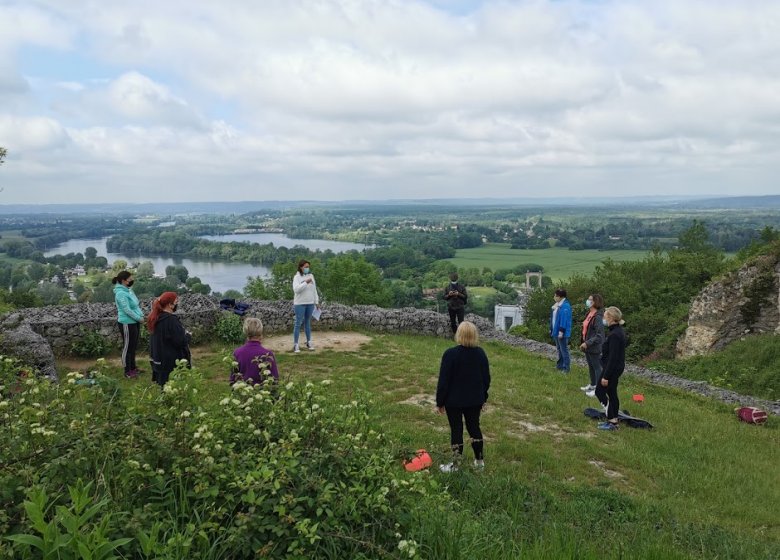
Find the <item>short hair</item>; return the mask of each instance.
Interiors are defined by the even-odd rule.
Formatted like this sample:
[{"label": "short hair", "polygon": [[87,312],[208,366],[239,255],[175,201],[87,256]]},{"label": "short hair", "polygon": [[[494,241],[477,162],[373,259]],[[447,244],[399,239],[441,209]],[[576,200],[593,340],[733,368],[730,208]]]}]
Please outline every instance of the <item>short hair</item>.
[{"label": "short hair", "polygon": [[626,323],[622,318],[622,313],[620,309],[614,306],[612,306],[605,309],[604,315],[612,317],[616,322],[622,325]]},{"label": "short hair", "polygon": [[451,281],[455,282],[458,281],[459,277],[458,273],[456,272],[452,272],[449,277]]},{"label": "short hair", "polygon": [[259,318],[250,317],[244,320],[242,328],[243,332],[247,338],[261,338],[263,334],[263,324]]},{"label": "short hair", "polygon": [[567,296],[567,291],[564,289],[558,289],[555,291],[555,295],[559,297],[566,298]]},{"label": "short hair", "polygon": [[455,342],[460,345],[467,347],[476,347],[479,343],[479,335],[476,326],[471,321],[463,321],[459,325],[455,334]]},{"label": "short hair", "polygon": [[604,300],[602,296],[600,294],[594,293],[595,294],[591,294],[591,299],[593,303],[593,307],[596,309],[602,309],[604,306]]}]

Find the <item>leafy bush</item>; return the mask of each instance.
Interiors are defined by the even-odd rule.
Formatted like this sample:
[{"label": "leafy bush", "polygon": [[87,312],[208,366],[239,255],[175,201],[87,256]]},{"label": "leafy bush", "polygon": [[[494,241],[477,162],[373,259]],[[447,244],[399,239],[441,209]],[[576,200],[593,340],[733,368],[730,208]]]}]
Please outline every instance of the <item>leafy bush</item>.
[{"label": "leafy bush", "polygon": [[103,356],[107,353],[111,346],[110,342],[102,335],[95,331],[89,331],[81,330],[80,336],[71,344],[70,353],[76,356],[93,358]]},{"label": "leafy bush", "polygon": [[733,390],[739,393],[753,395],[775,401],[780,393],[780,376],[776,375],[780,368],[780,345],[776,334],[749,335],[732,343],[719,352],[709,355],[692,357],[687,359],[649,362],[651,367],[690,379],[706,381],[711,384]]},{"label": "leafy bush", "polygon": [[524,325],[514,325],[509,329],[508,334],[515,336],[523,337],[527,337],[530,331],[528,326]]},{"label": "leafy bush", "polygon": [[223,312],[220,317],[215,328],[216,336],[222,341],[229,343],[239,343],[244,340],[244,336],[242,328],[242,322],[240,317],[234,313],[230,312]]},{"label": "leafy bush", "polygon": [[[0,534],[11,535],[10,540],[0,541],[0,558],[43,558],[40,549],[60,542],[62,558],[86,557],[69,553],[75,545],[81,554],[108,559],[116,548],[124,557],[166,559],[193,558],[209,559],[276,558],[364,558],[414,556],[417,544],[407,536],[412,529],[414,512],[443,506],[445,498],[430,477],[409,477],[400,467],[381,434],[369,428],[366,404],[357,399],[348,404],[335,404],[319,385],[286,383],[272,393],[267,387],[237,383],[219,403],[200,397],[208,393],[198,371],[179,365],[162,391],[151,385],[134,384],[126,399],[118,395],[99,366],[88,383],[81,373],[70,373],[61,385],[34,378],[19,379],[16,362],[0,362],[1,410],[0,451]],[[94,485],[84,485],[80,480],[95,480]]]}]

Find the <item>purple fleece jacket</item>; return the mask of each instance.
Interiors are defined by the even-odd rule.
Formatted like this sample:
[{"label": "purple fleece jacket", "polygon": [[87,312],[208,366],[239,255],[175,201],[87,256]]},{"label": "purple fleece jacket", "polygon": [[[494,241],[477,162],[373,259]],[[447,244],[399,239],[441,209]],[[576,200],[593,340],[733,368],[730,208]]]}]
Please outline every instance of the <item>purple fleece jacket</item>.
[{"label": "purple fleece jacket", "polygon": [[[248,340],[245,344],[234,351],[233,355],[238,364],[238,370],[243,381],[254,384],[264,381],[261,376],[259,363],[266,363],[270,367],[266,370],[273,377],[274,382],[278,382],[279,376],[275,357],[273,352],[263,347],[260,342],[252,340]],[[231,383],[240,380],[238,374],[231,375]]]}]

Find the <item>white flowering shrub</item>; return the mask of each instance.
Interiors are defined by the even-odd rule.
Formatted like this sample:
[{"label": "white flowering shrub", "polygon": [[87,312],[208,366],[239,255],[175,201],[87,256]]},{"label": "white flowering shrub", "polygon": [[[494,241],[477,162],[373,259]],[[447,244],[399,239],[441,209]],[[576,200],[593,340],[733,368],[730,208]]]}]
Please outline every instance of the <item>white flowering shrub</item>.
[{"label": "white flowering shrub", "polygon": [[70,373],[60,384],[20,374],[19,363],[0,358],[0,534],[13,536],[0,542],[0,558],[72,557],[46,555],[75,548],[82,557],[179,559],[184,558],[407,558],[417,556],[418,545],[410,536],[414,510],[444,507],[444,494],[425,473],[406,474],[379,434],[369,427],[365,405],[359,400],[341,405],[328,398],[325,384],[249,385],[239,381],[217,398],[207,398],[199,371],[179,365],[164,388],[138,383],[121,395],[115,381],[103,374],[100,362],[92,374]]}]

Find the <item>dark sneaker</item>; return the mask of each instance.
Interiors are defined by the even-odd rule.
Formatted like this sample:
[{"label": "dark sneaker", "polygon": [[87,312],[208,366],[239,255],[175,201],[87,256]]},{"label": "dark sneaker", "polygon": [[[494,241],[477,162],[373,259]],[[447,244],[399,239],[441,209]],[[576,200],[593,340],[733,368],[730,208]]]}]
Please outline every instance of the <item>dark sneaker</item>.
[{"label": "dark sneaker", "polygon": [[603,422],[598,425],[598,429],[606,431],[615,431],[619,429],[617,424],[615,423],[610,422],[606,421],[608,422]]}]

